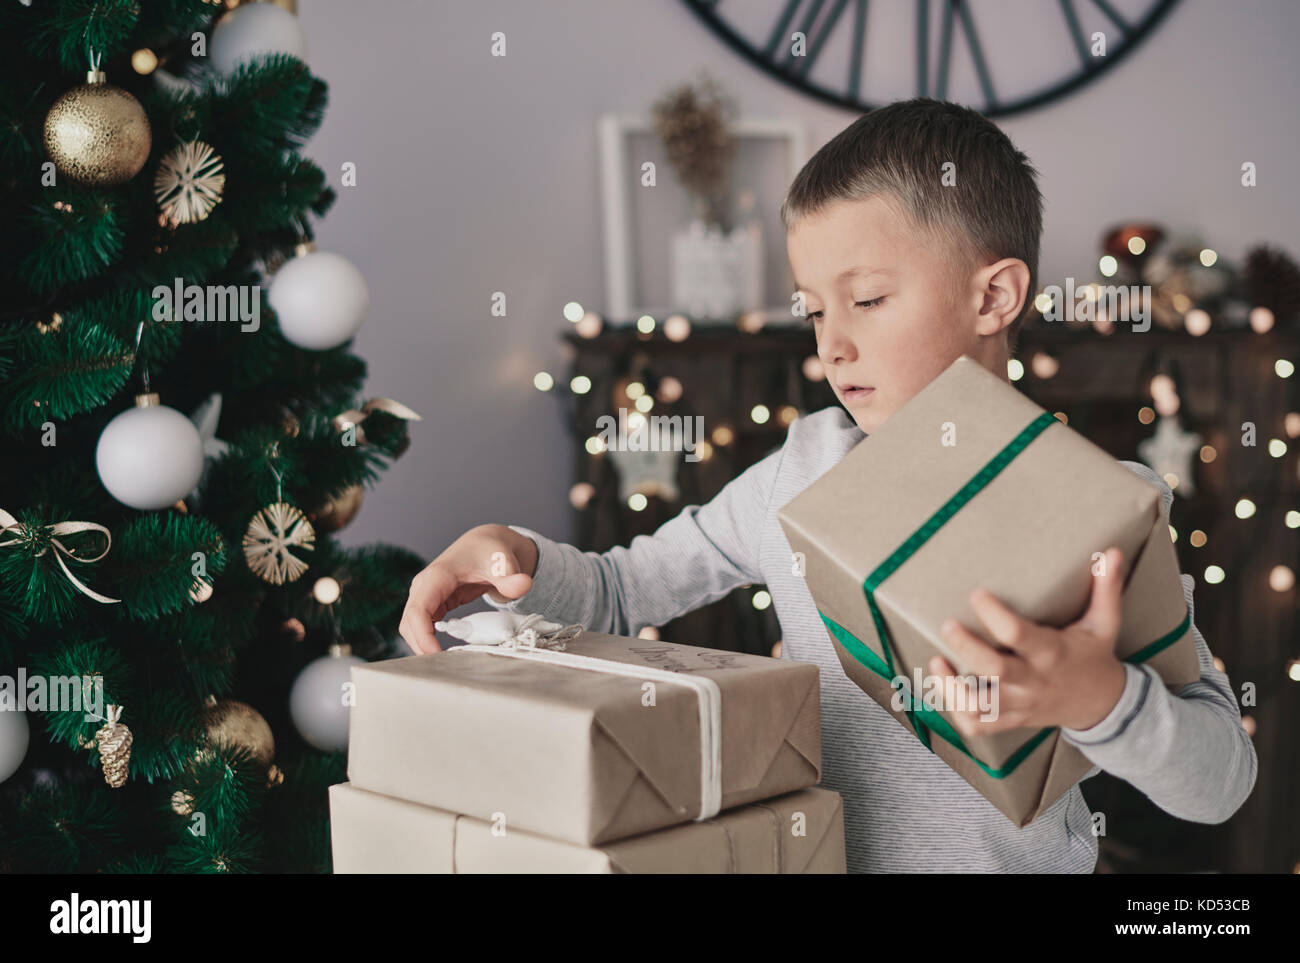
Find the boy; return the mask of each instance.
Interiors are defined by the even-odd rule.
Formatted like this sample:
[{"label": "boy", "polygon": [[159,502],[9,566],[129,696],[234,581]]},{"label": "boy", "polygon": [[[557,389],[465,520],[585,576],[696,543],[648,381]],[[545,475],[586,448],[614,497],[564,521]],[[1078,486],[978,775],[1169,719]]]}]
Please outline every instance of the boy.
[{"label": "boy", "polygon": [[[465,534],[414,580],[401,632],[415,651],[437,651],[431,622],[485,592],[491,605],[616,634],[635,635],[754,582],[767,585],[783,631],[782,656],[820,666],[824,785],[843,795],[849,872],[1092,872],[1099,852],[1090,812],[1077,785],[1021,830],[845,677],[804,580],[792,573],[790,549],[775,512],[816,479],[964,352],[1003,377],[1036,282],[1042,203],[1029,161],[996,126],[971,109],[921,98],[873,110],[824,145],[795,178],[782,209],[790,261],[827,376],[842,404],[795,420],[783,445],[741,474],[704,506],[688,506],[654,533],[603,553],[582,552],[518,526],[483,525]],[[1214,668],[1207,644],[1194,627],[1202,678],[1173,695],[1150,668],[1124,664],[1113,656],[1123,575],[1118,550],[1112,549],[1085,616],[1061,631],[1024,620],[986,592],[971,596],[985,637],[1011,650],[1000,653],[971,629],[948,623],[944,633],[976,670],[999,678],[1000,716],[996,722],[979,722],[974,711],[954,721],[960,733],[1026,726],[1058,726],[1095,766],[1127,780],[1173,816],[1204,823],[1221,823],[1235,812],[1254,786],[1257,761],[1227,677]],[[1173,497],[1168,485],[1144,465],[1122,463],[1161,489],[1166,519]],[[931,674],[953,675],[952,667],[936,659]],[[1181,576],[1187,603],[1192,606],[1192,578]]]}]

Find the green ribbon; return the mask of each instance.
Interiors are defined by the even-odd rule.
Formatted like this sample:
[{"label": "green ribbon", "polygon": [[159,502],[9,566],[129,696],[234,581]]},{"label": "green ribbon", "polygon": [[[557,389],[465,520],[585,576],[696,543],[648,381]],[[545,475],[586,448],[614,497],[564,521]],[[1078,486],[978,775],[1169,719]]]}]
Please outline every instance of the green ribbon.
[{"label": "green ribbon", "polygon": [[[1004,447],[952,497],[863,580],[863,589],[877,635],[884,655],[883,659],[845,628],[819,611],[823,623],[840,644],[861,664],[891,684],[896,675],[889,630],[874,596],[882,582],[892,574],[1036,438],[1058,419],[1044,411]],[[905,690],[901,690],[905,700],[904,710],[920,741],[933,753],[929,732],[934,732],[967,756],[992,778],[1000,779],[1011,773],[1056,727],[1045,727],[1028,740],[999,768],[990,767],[974,756],[951,726],[939,713]],[[1177,627],[1123,660],[1137,665],[1180,639],[1192,622],[1189,609]]]}]

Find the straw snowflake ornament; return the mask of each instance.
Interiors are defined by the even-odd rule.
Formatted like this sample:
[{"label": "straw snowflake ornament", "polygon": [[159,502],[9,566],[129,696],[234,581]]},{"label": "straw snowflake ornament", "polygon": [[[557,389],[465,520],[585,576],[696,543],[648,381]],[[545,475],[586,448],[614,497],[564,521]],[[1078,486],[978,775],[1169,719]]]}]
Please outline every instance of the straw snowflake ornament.
[{"label": "straw snowflake ornament", "polygon": [[170,226],[203,220],[221,200],[225,181],[222,158],[209,145],[201,141],[182,142],[162,158],[154,182],[155,197],[162,210],[162,216]]},{"label": "straw snowflake ornament", "polygon": [[309,563],[298,557],[293,551],[314,551],[315,531],[300,509],[281,500],[260,510],[251,520],[243,539],[243,551],[250,570],[261,579],[276,585],[294,581],[309,567]]}]

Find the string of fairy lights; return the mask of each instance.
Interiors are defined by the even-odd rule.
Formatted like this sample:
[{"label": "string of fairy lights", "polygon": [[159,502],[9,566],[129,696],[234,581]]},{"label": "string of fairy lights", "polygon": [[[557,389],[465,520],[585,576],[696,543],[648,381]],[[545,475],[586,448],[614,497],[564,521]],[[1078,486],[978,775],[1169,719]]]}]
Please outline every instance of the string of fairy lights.
[{"label": "string of fairy lights", "polygon": [[[1158,417],[1173,417],[1179,409],[1180,401],[1172,378],[1165,374],[1154,374],[1146,386],[1155,406],[1143,405],[1136,411],[1140,424],[1151,425]],[[1202,337],[1213,327],[1210,313],[1194,306],[1188,295],[1177,293],[1172,298],[1173,308],[1182,313],[1185,330],[1193,337]],[[1094,303],[1092,325],[1099,334],[1110,335],[1115,329],[1115,321],[1108,316],[1100,285],[1092,283],[1079,290],[1083,297]],[[1045,350],[1035,349],[1029,360],[1029,370],[1041,380],[1051,379],[1059,370],[1059,361]],[[1288,565],[1278,564],[1269,569],[1268,580],[1269,587],[1280,594],[1290,592],[1295,585],[1295,573]],[[1267,334],[1275,325],[1275,315],[1267,307],[1255,306],[1249,312],[1249,326],[1257,335]],[[1288,411],[1281,420],[1282,433],[1292,440],[1300,436],[1300,412]],[[1255,515],[1257,506],[1250,497],[1239,497],[1234,506],[1234,515],[1243,521]],[[1267,439],[1266,449],[1271,458],[1282,459],[1289,450],[1287,441],[1277,436]],[[1207,564],[1202,573],[1203,581],[1212,585],[1223,583],[1226,573],[1220,564]],[[1273,367],[1275,377],[1288,380],[1295,372],[1294,362],[1287,358],[1276,358]],[[1108,253],[1099,259],[1098,270],[1106,278],[1112,277],[1119,271],[1119,262]],[[1052,295],[1041,291],[1034,300],[1035,308],[1043,315],[1053,308]],[[1018,358],[1008,362],[1008,377],[1014,382],[1021,380],[1027,371]],[[1197,256],[1201,266],[1210,267],[1218,262],[1217,251],[1203,247]],[[1202,463],[1209,464],[1219,456],[1214,445],[1206,444],[1200,447],[1198,455]],[[1127,249],[1136,256],[1145,252],[1147,242],[1140,235],[1128,239]],[[1288,529],[1300,528],[1300,510],[1293,508],[1285,512],[1283,523]],[[1189,534],[1189,544],[1197,548],[1205,547],[1208,539],[1205,532],[1198,529]],[[1287,673],[1293,681],[1300,681],[1300,660],[1292,660]],[[1166,472],[1162,476],[1172,490],[1177,490],[1180,480],[1176,473]],[[1063,423],[1069,423],[1064,412],[1054,412]],[[1176,542],[1179,533],[1170,525],[1171,538]]]},{"label": "string of fairy lights", "polygon": [[[632,432],[642,430],[656,404],[671,405],[682,399],[683,387],[679,379],[669,376],[660,379],[653,395],[643,382],[632,379],[622,390],[634,411],[627,415],[627,429]],[[692,330],[691,322],[682,314],[673,314],[664,318],[662,325],[649,314],[639,316],[634,325],[638,338],[649,341],[659,327],[667,340],[677,343],[687,340]],[[604,328],[604,321],[598,313],[584,309],[579,302],[568,302],[563,309],[563,317],[572,323],[578,336],[590,339],[597,337]],[[750,409],[749,418],[756,425],[764,425],[775,419],[779,425],[788,426],[800,416],[799,408],[789,404],[775,406],[775,412],[766,404],[756,404]],[[708,439],[700,439],[693,450],[701,462],[713,457],[716,447],[727,447],[735,441],[735,431],[730,425],[723,424],[713,427]],[[579,482],[570,489],[570,502],[578,510],[584,509],[596,491],[590,483]],[[825,373],[820,359],[814,354],[803,360],[802,371],[807,379],[814,382],[824,380]],[[764,312],[747,312],[741,316],[738,326],[744,332],[755,333],[763,328]],[[593,383],[587,375],[577,374],[570,379],[568,387],[573,395],[585,395],[593,389]],[[533,386],[544,393],[555,389],[556,379],[544,369],[533,376]],[[584,449],[594,457],[602,456],[607,448],[600,435],[590,435],[584,441]],[[626,501],[632,511],[643,512],[650,502],[643,492],[633,492]]]}]

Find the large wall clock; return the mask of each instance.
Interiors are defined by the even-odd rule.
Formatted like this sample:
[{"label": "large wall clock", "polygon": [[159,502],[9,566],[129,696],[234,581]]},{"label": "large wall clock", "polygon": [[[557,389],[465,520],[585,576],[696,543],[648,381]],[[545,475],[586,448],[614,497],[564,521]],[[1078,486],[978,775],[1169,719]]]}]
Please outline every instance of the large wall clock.
[{"label": "large wall clock", "polygon": [[[776,78],[823,101],[863,112],[897,99],[923,96],[963,103],[990,117],[1014,114],[1064,96],[1116,66],[1151,33],[1179,0],[934,0],[756,0],[683,0],[710,28],[738,52]],[[1104,54],[1094,38],[1103,34]]]}]

